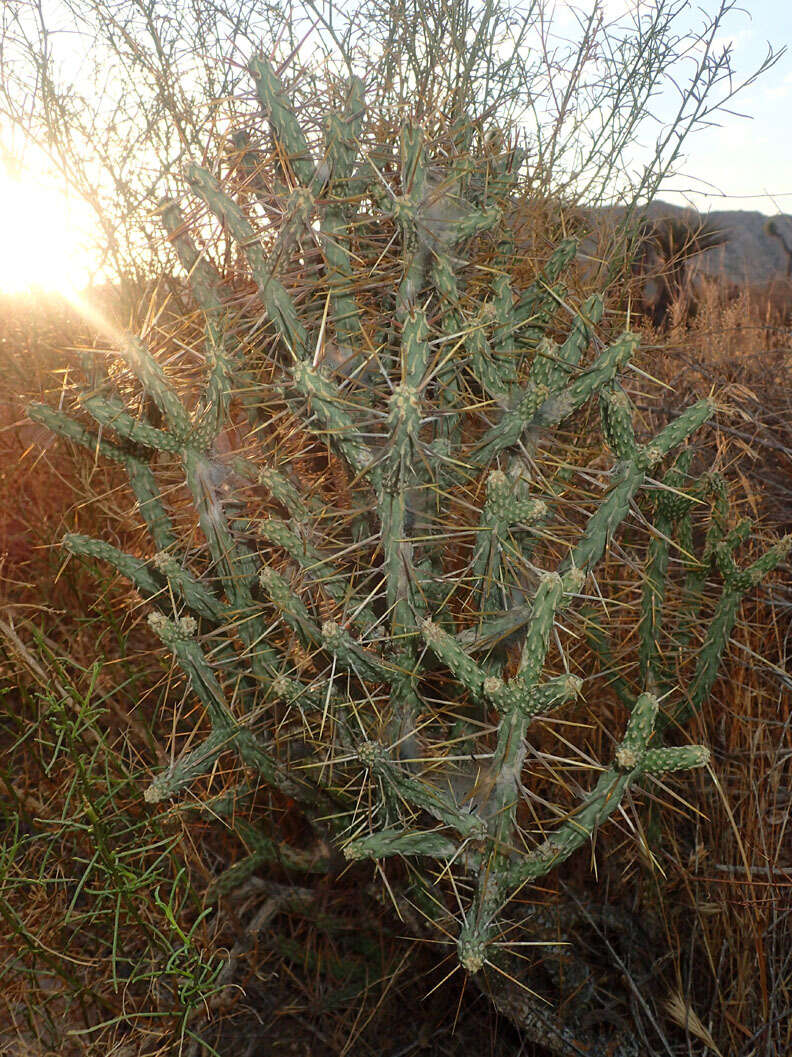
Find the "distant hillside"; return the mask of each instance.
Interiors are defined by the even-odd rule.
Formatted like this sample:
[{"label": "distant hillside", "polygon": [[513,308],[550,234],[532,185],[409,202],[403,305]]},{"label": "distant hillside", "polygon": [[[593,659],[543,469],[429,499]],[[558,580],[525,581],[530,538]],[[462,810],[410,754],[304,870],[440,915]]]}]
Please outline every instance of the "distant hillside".
[{"label": "distant hillside", "polygon": [[[667,216],[707,221],[729,235],[725,244],[703,252],[692,259],[689,273],[723,278],[736,284],[751,283],[762,283],[785,278],[787,274],[788,258],[778,238],[766,234],[765,226],[769,218],[765,215],[755,211],[714,211],[704,214],[657,200],[644,210],[649,217],[656,218]],[[792,247],[792,216],[780,214],[772,218],[789,246]]]}]

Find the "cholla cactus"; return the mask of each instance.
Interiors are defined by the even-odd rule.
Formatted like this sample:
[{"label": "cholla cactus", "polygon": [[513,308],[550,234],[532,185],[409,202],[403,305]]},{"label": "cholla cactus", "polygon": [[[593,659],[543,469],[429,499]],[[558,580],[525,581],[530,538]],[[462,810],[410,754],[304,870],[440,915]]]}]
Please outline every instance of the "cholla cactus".
[{"label": "cholla cactus", "polygon": [[[394,151],[389,131],[366,124],[362,84],[351,80],[343,107],[326,115],[321,141],[308,139],[269,61],[256,57],[249,65],[272,138],[271,153],[254,152],[241,137],[233,170],[223,178],[194,163],[184,173],[189,194],[205,206],[245,256],[259,305],[236,315],[213,267],[199,251],[176,201],[163,202],[160,215],[205,319],[206,380],[192,410],[152,349],[134,337],[118,350],[159,415],[156,422],[134,416],[106,381],[83,393],[80,405],[101,427],[101,438],[78,419],[40,405],[30,417],[125,467],[153,542],[149,558],[136,557],[96,540],[69,534],[63,543],[71,553],[114,565],[153,606],[149,624],[175,658],[205,710],[210,734],[153,780],[145,795],[150,803],[176,797],[233,751],[239,779],[211,809],[225,814],[259,780],[299,802],[316,830],[318,851],[274,846],[265,818],[245,830],[252,857],[233,879],[274,855],[294,869],[324,869],[334,848],[352,861],[409,857],[430,917],[456,916],[458,961],[471,974],[497,958],[513,894],[567,861],[617,809],[630,786],[708,762],[704,745],[663,745],[662,732],[698,710],[709,693],[741,599],[789,551],[789,537],[742,570],[733,557],[747,529],[730,529],[721,479],[691,477],[691,439],[716,410],[708,399],[689,407],[653,436],[639,436],[623,380],[639,343],[630,332],[602,341],[603,299],[594,294],[573,310],[560,282],[576,251],[573,240],[563,240],[531,282],[512,241],[506,214],[517,187],[522,157],[460,127],[434,135],[405,123]],[[636,664],[611,681],[628,707],[624,727],[611,730],[612,748],[580,802],[544,798],[542,816],[526,811],[527,745],[553,736],[548,715],[597,698],[590,645],[608,655],[608,568],[603,559],[637,502],[655,525],[645,562]],[[198,551],[159,490],[151,456],[181,465],[205,543]],[[702,641],[704,587],[717,572],[725,586]],[[221,455],[218,439],[231,424],[243,439],[234,455]],[[709,510],[705,550],[697,557],[692,526]],[[623,538],[633,564],[644,562],[643,536]],[[694,654],[692,683],[677,683],[686,654]],[[603,448],[590,413],[598,398]],[[328,459],[337,483],[327,486]]]}]

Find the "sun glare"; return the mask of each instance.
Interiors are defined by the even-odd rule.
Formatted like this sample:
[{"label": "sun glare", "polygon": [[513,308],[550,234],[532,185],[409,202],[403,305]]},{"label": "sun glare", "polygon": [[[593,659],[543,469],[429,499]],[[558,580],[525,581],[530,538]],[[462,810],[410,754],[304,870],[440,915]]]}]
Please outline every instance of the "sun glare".
[{"label": "sun glare", "polygon": [[90,279],[89,262],[81,246],[86,227],[84,218],[81,226],[79,212],[64,195],[27,180],[13,178],[0,170],[0,293],[15,293],[37,290],[70,294],[83,288]]}]

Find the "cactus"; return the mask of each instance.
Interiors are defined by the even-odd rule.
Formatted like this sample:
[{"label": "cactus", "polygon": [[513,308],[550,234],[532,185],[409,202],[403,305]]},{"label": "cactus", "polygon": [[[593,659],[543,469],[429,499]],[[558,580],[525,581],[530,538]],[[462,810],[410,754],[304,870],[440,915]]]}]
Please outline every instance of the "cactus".
[{"label": "cactus", "polygon": [[[708,762],[703,745],[663,743],[663,732],[700,709],[711,689],[742,598],[789,553],[789,537],[742,569],[734,557],[746,531],[729,531],[721,481],[691,476],[692,440],[716,410],[712,400],[699,401],[651,436],[640,438],[624,374],[639,345],[630,332],[603,340],[604,301],[596,293],[574,309],[559,280],[576,252],[569,238],[556,248],[533,283],[525,283],[502,213],[519,179],[520,155],[489,136],[463,156],[441,152],[425,130],[405,123],[396,153],[366,125],[362,84],[351,80],[343,109],[327,114],[321,143],[307,136],[270,62],[257,56],[249,68],[276,148],[271,157],[254,153],[246,136],[234,139],[240,155],[224,179],[195,163],[186,167],[186,186],[244,252],[261,304],[256,341],[245,338],[213,267],[197,249],[175,201],[164,202],[159,213],[206,320],[205,375],[192,410],[148,343],[131,337],[118,352],[159,414],[155,423],[133,414],[106,381],[82,393],[78,416],[36,405],[29,416],[125,468],[153,543],[147,558],[72,533],[63,542],[70,554],[113,565],[151,605],[150,626],[181,668],[205,715],[205,737],[153,779],[145,794],[149,803],[174,798],[231,754],[239,782],[224,792],[224,816],[260,781],[300,804],[315,833],[318,851],[278,847],[265,818],[244,825],[252,857],[217,883],[221,890],[274,856],[293,870],[322,870],[339,849],[350,861],[408,858],[445,936],[455,915],[458,963],[472,975],[498,959],[510,902],[518,891],[567,861],[617,809],[629,787]],[[637,502],[654,526],[645,562],[637,662],[617,682],[628,718],[580,803],[562,802],[541,822],[524,811],[527,747],[532,736],[548,739],[545,717],[603,692],[591,679],[590,654],[575,652],[588,635],[604,659],[612,648],[596,598],[608,591],[605,555],[618,536],[631,549],[643,547],[623,528]],[[180,465],[206,546],[197,550],[158,487],[153,458]],[[249,179],[258,164],[272,165],[283,200],[263,228],[234,178]],[[718,575],[724,587],[702,642],[695,642],[707,584]],[[704,554],[695,555],[691,518],[712,507]],[[230,426],[247,436],[235,457],[220,456],[217,436]],[[565,439],[598,400],[604,450],[590,418],[576,445]],[[680,606],[669,604],[670,578],[680,567],[686,574]],[[322,482],[328,459],[344,479],[337,495]],[[677,663],[692,655],[693,681],[680,687]],[[583,632],[561,645],[563,623]],[[602,450],[613,455],[603,476]],[[290,444],[300,458],[278,454]]]}]

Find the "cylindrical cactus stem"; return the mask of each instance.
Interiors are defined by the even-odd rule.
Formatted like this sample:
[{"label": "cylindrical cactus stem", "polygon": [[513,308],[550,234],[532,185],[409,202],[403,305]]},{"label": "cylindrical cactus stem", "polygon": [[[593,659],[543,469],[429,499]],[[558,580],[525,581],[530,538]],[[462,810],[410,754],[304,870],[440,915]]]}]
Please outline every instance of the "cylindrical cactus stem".
[{"label": "cylindrical cactus stem", "polygon": [[137,506],[156,546],[160,549],[169,549],[176,543],[176,537],[171,520],[165,507],[155,477],[148,464],[141,459],[130,456],[124,462],[131,486],[137,501]]},{"label": "cylindrical cactus stem", "polygon": [[632,772],[620,772],[614,766],[603,771],[594,788],[579,809],[564,822],[538,847],[510,865],[507,875],[509,889],[513,891],[527,882],[534,881],[565,861],[580,847],[589,840],[594,832],[617,808],[631,779]]},{"label": "cylindrical cactus stem", "polygon": [[600,409],[603,431],[607,444],[617,458],[626,459],[634,458],[637,453],[632,418],[632,410],[629,398],[620,386],[614,384],[600,389]]},{"label": "cylindrical cactus stem", "polygon": [[211,458],[188,447],[182,453],[185,476],[196,506],[202,531],[208,543],[211,555],[231,606],[238,608],[251,608],[253,600],[251,590],[257,571],[257,561],[247,548],[235,538],[228,524],[216,468]]},{"label": "cylindrical cactus stem", "polygon": [[741,587],[744,583],[747,588],[756,586],[762,582],[766,576],[788,558],[792,549],[792,534],[787,534],[744,570],[741,574]]},{"label": "cylindrical cactus stem", "polygon": [[455,637],[447,632],[438,624],[429,619],[424,619],[420,630],[426,643],[430,649],[449,669],[458,681],[478,700],[484,700],[484,684],[489,674],[487,670],[478,666],[461,646]]},{"label": "cylindrical cactus stem", "polygon": [[569,335],[560,348],[556,367],[558,373],[551,374],[546,383],[557,389],[563,383],[568,372],[563,370],[565,365],[572,369],[578,365],[585,350],[594,339],[596,326],[601,322],[604,314],[604,301],[601,294],[595,293],[586,299],[575,314],[575,319]]},{"label": "cylindrical cactus stem", "polygon": [[[301,711],[312,711],[326,709],[328,702],[327,688],[323,685],[310,686],[303,683],[299,680],[279,672],[271,681],[268,688],[268,696],[270,700],[280,700],[289,705],[294,705]],[[334,694],[329,701],[336,703]]]},{"label": "cylindrical cactus stem", "polygon": [[313,180],[316,168],[305,137],[296,116],[291,102],[285,92],[282,84],[268,58],[261,54],[252,56],[247,67],[255,82],[257,95],[276,139],[282,145],[286,159],[297,178],[304,187],[308,187]]},{"label": "cylindrical cactus stem", "polygon": [[450,859],[456,854],[459,845],[441,833],[430,831],[414,831],[389,830],[376,832],[364,837],[353,839],[343,846],[344,856],[350,861],[357,861],[366,859],[375,861],[394,856],[423,856],[439,860]]},{"label": "cylindrical cactus stem", "polygon": [[578,248],[578,242],[572,238],[562,240],[553,252],[537,280],[522,293],[515,308],[515,324],[518,328],[526,321],[539,315],[550,306],[555,307],[556,301],[553,288],[559,277],[567,268],[574,258]]},{"label": "cylindrical cactus stem", "polygon": [[427,177],[423,130],[413,125],[406,125],[402,128],[400,142],[401,166],[401,194],[389,203],[393,218],[401,231],[404,250],[404,272],[397,292],[396,315],[397,322],[403,320],[411,308],[415,306],[425,284],[428,259],[427,249],[419,238],[418,221],[420,206],[424,198]]},{"label": "cylindrical cactus stem", "polygon": [[193,293],[198,304],[206,314],[221,314],[223,307],[220,278],[214,267],[198,250],[190,234],[182,212],[177,202],[169,198],[164,198],[159,203],[158,212],[170,242],[175,248],[179,262],[186,273]]},{"label": "cylindrical cactus stem", "polygon": [[587,523],[582,538],[562,565],[561,570],[565,571],[567,566],[573,565],[587,573],[591,571],[601,558],[608,543],[629,511],[630,501],[644,482],[644,472],[629,460],[618,469],[615,483]]},{"label": "cylindrical cactus stem", "polygon": [[[105,542],[78,534],[68,533],[62,539],[61,544],[68,552],[80,557],[100,560],[111,565],[131,582],[147,601],[155,601],[165,590],[162,580],[153,572],[148,563]],[[166,606],[169,601],[167,596],[161,600]]]},{"label": "cylindrical cactus stem", "polygon": [[710,694],[724,652],[735,624],[742,599],[747,591],[758,584],[787,557],[792,549],[792,535],[787,535],[769,549],[749,567],[732,575],[726,582],[710,622],[704,642],[700,650],[693,680],[684,698],[663,717],[662,728],[671,722],[682,723],[697,713]]},{"label": "cylindrical cactus stem", "polygon": [[358,746],[357,757],[366,767],[401,799],[412,808],[424,811],[439,821],[452,828],[464,837],[480,839],[485,835],[486,827],[475,815],[462,811],[436,787],[418,778],[405,774],[398,764],[392,760],[386,748],[376,742],[371,741]]},{"label": "cylindrical cactus stem", "polygon": [[282,473],[272,467],[262,467],[257,474],[257,481],[269,492],[271,496],[285,508],[290,518],[294,519],[299,523],[318,513],[323,505],[314,497],[301,495],[293,483]]},{"label": "cylindrical cactus stem", "polygon": [[334,621],[325,621],[321,628],[322,645],[326,652],[334,656],[343,668],[356,674],[360,679],[375,682],[388,682],[399,677],[393,666],[388,664],[371,649],[363,647],[354,641],[346,630]]},{"label": "cylindrical cactus stem", "polygon": [[[428,336],[428,325],[425,311],[421,309],[413,309],[406,318],[402,328],[400,361],[402,370],[402,388],[406,394],[415,394],[414,400],[419,397],[419,390],[426,371],[429,357]],[[411,423],[410,429],[416,432],[418,423],[413,421],[406,407],[401,415],[406,423]]]},{"label": "cylindrical cactus stem", "polygon": [[475,319],[465,329],[464,337],[456,331],[449,339],[457,343],[463,340],[469,359],[471,371],[486,395],[500,404],[507,404],[512,398],[512,391],[518,382],[514,363],[506,359],[496,358],[485,334],[485,326]]},{"label": "cylindrical cactus stem", "polygon": [[619,369],[629,362],[634,354],[638,344],[637,336],[627,332],[602,352],[592,364],[564,388],[548,396],[545,402],[535,413],[534,417],[536,424],[545,427],[558,425],[570,416],[605,385],[611,382]]},{"label": "cylindrical cactus stem", "polygon": [[268,642],[266,636],[266,625],[259,607],[255,604],[252,591],[258,576],[258,561],[245,542],[237,538],[229,526],[213,462],[210,458],[187,447],[182,453],[186,481],[194,498],[202,531],[206,539],[215,569],[227,598],[240,637],[247,647],[246,653],[255,679],[268,684],[280,667],[280,659]]},{"label": "cylindrical cactus stem", "polygon": [[144,792],[144,798],[147,803],[157,803],[173,797],[210,772],[219,756],[232,747],[228,731],[221,729],[212,732],[195,748],[181,755],[165,770],[156,775]]},{"label": "cylindrical cactus stem", "polygon": [[569,673],[561,676],[554,677],[533,688],[529,701],[523,709],[530,717],[545,714],[577,698],[581,692],[583,680],[579,677]]},{"label": "cylindrical cactus stem", "polygon": [[378,492],[378,504],[382,529],[382,543],[385,559],[388,607],[392,612],[393,633],[398,636],[415,624],[412,607],[417,604],[419,609],[423,608],[411,587],[411,574],[413,563],[413,546],[410,536],[406,506],[408,489],[418,483],[419,456],[418,451],[421,409],[419,382],[425,372],[428,356],[426,319],[423,312],[413,309],[405,319],[402,337],[402,373],[404,380],[394,391],[389,402],[387,454]]},{"label": "cylindrical cactus stem", "polygon": [[564,586],[561,576],[557,573],[545,573],[542,578],[534,598],[533,607],[519,665],[518,676],[526,686],[532,686],[536,684],[544,664],[555,615],[564,594]]},{"label": "cylindrical cactus stem", "polygon": [[241,177],[242,188],[245,193],[252,195],[265,211],[270,222],[274,224],[279,223],[282,215],[279,209],[274,208],[274,203],[278,202],[288,194],[288,187],[279,173],[273,173],[268,166],[269,155],[260,149],[251,146],[251,136],[246,130],[238,130],[231,133],[226,155],[230,168]]},{"label": "cylindrical cactus stem", "polygon": [[701,610],[704,600],[704,588],[710,572],[715,549],[726,534],[730,507],[726,482],[719,473],[704,474],[695,484],[694,493],[697,499],[713,501],[703,552],[700,558],[694,556],[693,528],[689,509],[683,512],[678,522],[677,533],[684,563],[687,570],[681,596],[680,614],[674,633],[674,648],[679,654],[688,648],[698,625]]},{"label": "cylindrical cactus stem", "polygon": [[[472,575],[481,581],[479,596],[479,612],[487,612],[497,608],[498,586],[501,575],[501,559],[504,548],[509,542],[510,529],[517,524],[532,525],[547,515],[547,507],[543,501],[530,496],[526,482],[519,478],[510,478],[503,471],[494,470],[487,476],[487,496],[481,516],[472,565]],[[517,547],[512,541],[510,549],[518,551]]]},{"label": "cylindrical cactus stem", "polygon": [[543,339],[537,346],[531,368],[530,377],[535,386],[545,385],[550,393],[560,390],[567,382],[571,373],[577,366],[585,350],[593,339],[596,325],[601,321],[604,311],[604,303],[600,295],[593,295],[587,299],[576,313],[571,333],[560,347],[547,339]]},{"label": "cylindrical cactus stem", "polygon": [[483,517],[488,524],[505,529],[521,523],[529,525],[547,515],[547,507],[543,501],[530,496],[526,481],[519,477],[511,478],[501,470],[494,470],[487,476],[487,491]]},{"label": "cylindrical cactus stem", "polygon": [[195,693],[205,706],[214,730],[226,730],[232,742],[237,728],[236,721],[231,714],[221,687],[195,636],[197,628],[196,622],[191,616],[172,620],[157,612],[152,612],[149,616],[149,624],[162,641],[173,653],[188,678]]},{"label": "cylindrical cactus stem", "polygon": [[307,363],[300,362],[294,365],[292,379],[295,388],[307,399],[310,409],[319,420],[319,427],[308,426],[311,431],[326,436],[356,474],[367,474],[375,488],[380,475],[373,463],[371,450],[360,435],[359,430],[352,417],[344,408],[345,398],[336,385],[329,379],[322,376]]},{"label": "cylindrical cactus stem", "polygon": [[161,201],[158,212],[169,239],[176,250],[179,261],[186,273],[195,298],[206,317],[204,346],[208,371],[206,387],[195,416],[197,423],[213,438],[219,430],[227,413],[233,391],[237,387],[246,410],[249,423],[254,426],[260,417],[255,402],[255,383],[253,377],[242,368],[236,340],[229,336],[221,291],[220,277],[214,267],[198,250],[189,234],[181,209],[175,201],[166,198]]},{"label": "cylindrical cactus stem", "polygon": [[648,467],[653,467],[665,457],[672,449],[680,444],[701,427],[713,414],[716,408],[712,400],[701,400],[687,408],[655,436],[651,442],[645,445],[642,450],[642,458],[646,463]]},{"label": "cylindrical cactus stem", "polygon": [[[492,296],[491,307],[495,323],[493,330],[491,352],[500,367],[505,390],[517,383],[517,353],[515,335],[518,323],[516,308],[516,295],[510,272],[515,254],[515,244],[512,229],[502,226],[494,264],[497,270],[492,281]],[[487,188],[494,197],[505,199],[517,178],[514,172],[501,171],[498,175],[490,174]]]},{"label": "cylindrical cactus stem", "polygon": [[510,865],[506,875],[508,890],[515,891],[527,882],[534,881],[565,861],[580,847],[589,840],[594,833],[618,807],[629,784],[643,773],[657,775],[671,771],[707,765],[709,754],[704,746],[683,746],[678,749],[647,749],[634,768],[610,767],[603,772],[582,806],[538,847]]},{"label": "cylindrical cactus stem", "polygon": [[353,176],[355,164],[359,153],[359,143],[366,111],[364,83],[360,77],[352,75],[347,84],[347,91],[342,113],[330,112],[324,118],[324,134],[326,149],[326,161],[329,167],[331,186],[338,184],[341,191],[346,190],[345,182]]},{"label": "cylindrical cactus stem", "polygon": [[492,930],[489,922],[483,924],[473,923],[463,925],[457,941],[457,954],[460,965],[469,975],[474,975],[480,971],[488,961],[488,956]]},{"label": "cylindrical cactus stem", "polygon": [[303,537],[299,536],[284,522],[273,515],[257,523],[258,532],[265,539],[283,549],[326,594],[351,614],[351,624],[361,631],[366,631],[377,623],[376,615],[366,602],[355,594],[346,574],[334,564],[330,557],[322,554]]},{"label": "cylindrical cactus stem", "polygon": [[121,350],[122,355],[140,382],[145,392],[154,402],[162,414],[172,435],[183,442],[188,438],[191,432],[191,423],[188,413],[165,374],[162,368],[143,341],[133,336],[127,336]]},{"label": "cylindrical cactus stem", "polygon": [[259,571],[259,582],[265,593],[278,610],[285,621],[298,635],[305,646],[315,648],[323,646],[322,632],[305,605],[282,576],[271,567],[265,565]]},{"label": "cylindrical cactus stem", "polygon": [[640,761],[639,768],[641,773],[658,776],[676,771],[692,769],[708,765],[710,758],[710,752],[704,745],[687,745],[664,748],[648,749]]},{"label": "cylindrical cactus stem", "polygon": [[152,563],[167,581],[176,594],[182,598],[193,613],[218,623],[232,617],[227,608],[209,589],[205,584],[195,578],[183,566],[176,556],[166,551],[159,551],[152,557]]},{"label": "cylindrical cactus stem", "polygon": [[[365,340],[358,306],[354,294],[354,270],[349,250],[351,231],[349,223],[350,207],[348,203],[349,191],[348,185],[353,172],[365,112],[364,89],[361,79],[353,76],[350,81],[343,114],[327,114],[324,122],[326,153],[325,163],[329,171],[329,185],[323,194],[326,204],[320,208],[320,245],[323,253],[330,292],[331,312],[339,354],[338,369],[348,375],[356,368],[365,348]],[[321,192],[316,177],[314,194]]]},{"label": "cylindrical cactus stem", "polygon": [[206,170],[192,162],[185,170],[185,177],[191,189],[228,228],[231,235],[243,250],[268,315],[297,360],[305,360],[309,355],[307,332],[297,317],[294,305],[286,290],[274,274],[274,262],[269,262],[250,222],[236,202],[223,191],[215,178]]},{"label": "cylindrical cactus stem", "polygon": [[42,424],[57,434],[80,444],[94,454],[100,454],[124,466],[126,470],[142,516],[148,527],[156,546],[164,550],[175,545],[176,539],[170,520],[161,498],[154,474],[147,463],[95,434],[64,413],[40,404],[30,404],[26,410],[31,420]]},{"label": "cylindrical cactus stem", "polygon": [[631,770],[638,766],[647,748],[654,731],[659,709],[659,702],[653,694],[645,693],[638,697],[633,707],[624,736],[615,754],[615,762],[620,769]]},{"label": "cylindrical cactus stem", "polygon": [[152,426],[149,422],[135,418],[114,401],[89,393],[83,393],[80,399],[81,404],[101,426],[111,429],[121,437],[155,450],[178,454],[183,445],[184,438]]}]

